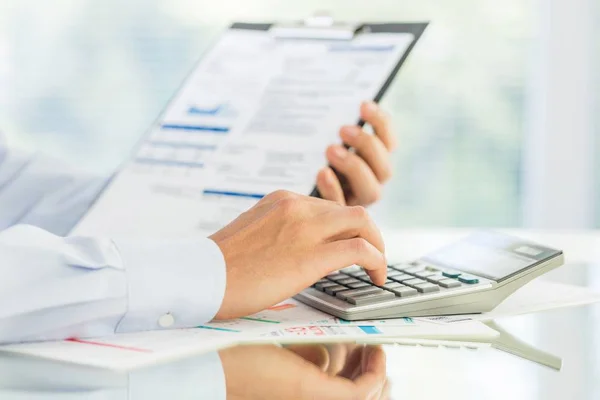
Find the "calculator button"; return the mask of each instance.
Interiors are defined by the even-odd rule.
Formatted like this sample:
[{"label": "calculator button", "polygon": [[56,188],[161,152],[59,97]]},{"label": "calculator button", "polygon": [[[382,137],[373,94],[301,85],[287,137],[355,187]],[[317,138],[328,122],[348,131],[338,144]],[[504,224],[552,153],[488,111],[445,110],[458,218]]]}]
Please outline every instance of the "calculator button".
[{"label": "calculator button", "polygon": [[353,289],[367,287],[372,287],[368,283],[359,281],[359,282],[347,284],[348,287]]},{"label": "calculator button", "polygon": [[327,276],[327,279],[334,281],[336,281],[342,279],[348,278],[348,276],[344,274],[339,273],[335,273]]},{"label": "calculator button", "polygon": [[397,270],[401,270],[401,269],[410,267],[411,266],[405,263],[400,263],[396,264],[388,265],[388,268],[391,268]]},{"label": "calculator button", "polygon": [[461,272],[457,271],[449,270],[447,270],[442,272],[443,276],[450,278],[454,278],[454,279],[458,278],[461,274]]},{"label": "calculator button", "polygon": [[315,285],[315,288],[322,291],[329,287],[338,286],[338,284],[334,282],[329,281],[324,283],[319,283]]},{"label": "calculator button", "polygon": [[391,283],[386,283],[382,288],[390,290],[395,288],[402,287],[404,286],[399,283],[395,282]]},{"label": "calculator button", "polygon": [[356,296],[358,295],[371,293],[381,291],[381,289],[371,286],[366,287],[354,289],[343,291],[338,292],[336,295],[337,297],[343,299],[341,300],[345,300],[350,296]]},{"label": "calculator button", "polygon": [[352,304],[359,305],[365,304],[387,300],[394,299],[395,297],[394,293],[386,291],[380,289],[379,292],[375,292],[366,294],[358,295],[351,297],[347,297],[346,300]]},{"label": "calculator button", "polygon": [[425,280],[424,280],[416,278],[413,279],[404,281],[403,284],[411,286],[415,286],[415,285],[427,283]]},{"label": "calculator button", "polygon": [[360,278],[368,276],[368,274],[363,270],[359,270],[361,271],[353,272],[348,273],[348,275],[358,278]]},{"label": "calculator button", "polygon": [[388,269],[387,275],[389,279],[390,278],[395,276],[406,275],[403,272],[395,270]]},{"label": "calculator button", "polygon": [[316,286],[318,284],[325,283],[329,283],[330,281],[326,279],[320,279],[320,280],[316,282],[313,286]]},{"label": "calculator button", "polygon": [[415,266],[411,267],[403,269],[403,271],[410,274],[414,274],[416,273],[424,270],[424,267],[420,266]]},{"label": "calculator button", "polygon": [[416,289],[405,286],[399,286],[401,287],[391,289],[391,291],[399,297],[403,298],[404,297],[408,297],[416,295],[418,292]]},{"label": "calculator button", "polygon": [[344,286],[340,285],[335,285],[337,286],[333,286],[325,288],[325,292],[330,295],[335,296],[336,294],[337,293],[341,291],[348,290],[348,288]]},{"label": "calculator button", "polygon": [[459,281],[466,284],[475,284],[479,283],[479,279],[476,277],[468,275],[460,275],[458,278]]},{"label": "calculator button", "polygon": [[439,269],[436,267],[428,265],[428,266],[425,267],[426,270],[435,272],[439,272]]},{"label": "calculator button", "polygon": [[426,280],[432,283],[439,284],[439,282],[446,280],[452,280],[440,274],[435,274],[437,275],[433,275],[426,278]]},{"label": "calculator button", "polygon": [[406,274],[401,274],[403,275],[393,276],[392,275],[391,280],[402,283],[404,281],[414,279],[414,277],[410,275]]},{"label": "calculator button", "polygon": [[360,282],[358,279],[349,277],[346,277],[346,278],[338,280],[336,282],[342,285],[347,285],[351,283],[356,283]]},{"label": "calculator button", "polygon": [[440,287],[434,284],[427,282],[426,283],[418,284],[414,286],[419,292],[423,293],[427,293],[436,292],[440,290]]},{"label": "calculator button", "polygon": [[436,275],[436,273],[432,271],[425,270],[420,272],[415,273],[415,276],[420,277],[418,278],[426,279],[427,277]]},{"label": "calculator button", "polygon": [[451,288],[460,287],[461,285],[461,283],[455,280],[451,279],[443,279],[438,282],[439,285],[445,288]]}]

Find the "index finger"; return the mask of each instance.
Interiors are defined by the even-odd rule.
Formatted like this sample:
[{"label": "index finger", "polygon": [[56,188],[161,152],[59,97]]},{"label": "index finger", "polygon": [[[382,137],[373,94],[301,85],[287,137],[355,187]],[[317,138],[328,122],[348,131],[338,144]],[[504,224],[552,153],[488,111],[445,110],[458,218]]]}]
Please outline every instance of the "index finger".
[{"label": "index finger", "polygon": [[315,226],[318,232],[328,241],[335,241],[360,237],[366,240],[382,253],[386,252],[383,238],[380,231],[375,224],[364,207],[360,206],[343,206],[341,207],[333,208],[329,211],[316,217]]},{"label": "index finger", "polygon": [[396,146],[396,139],[392,132],[390,118],[375,102],[366,102],[361,105],[361,116],[362,120],[371,125],[374,129],[375,133],[384,144],[387,149],[391,152]]},{"label": "index finger", "polygon": [[322,245],[316,247],[314,252],[316,261],[314,270],[321,277],[325,276],[333,272],[349,266],[356,265],[363,267],[367,272],[374,284],[380,286],[385,284],[387,277],[387,263],[384,255],[370,243],[362,238],[355,237],[351,239],[340,240]]}]

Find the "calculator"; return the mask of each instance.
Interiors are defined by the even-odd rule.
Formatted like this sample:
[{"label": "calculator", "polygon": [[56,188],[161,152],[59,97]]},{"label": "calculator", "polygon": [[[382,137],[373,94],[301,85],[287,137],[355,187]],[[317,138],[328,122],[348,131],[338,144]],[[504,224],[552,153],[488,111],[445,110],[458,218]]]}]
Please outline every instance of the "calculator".
[{"label": "calculator", "polygon": [[492,310],[512,293],[533,279],[564,264],[563,251],[496,232],[479,232],[471,235],[411,262],[393,264],[388,266],[386,283],[381,286],[374,285],[365,271],[356,266],[346,268],[325,277],[295,296],[297,300],[345,320],[356,320],[480,313]]}]

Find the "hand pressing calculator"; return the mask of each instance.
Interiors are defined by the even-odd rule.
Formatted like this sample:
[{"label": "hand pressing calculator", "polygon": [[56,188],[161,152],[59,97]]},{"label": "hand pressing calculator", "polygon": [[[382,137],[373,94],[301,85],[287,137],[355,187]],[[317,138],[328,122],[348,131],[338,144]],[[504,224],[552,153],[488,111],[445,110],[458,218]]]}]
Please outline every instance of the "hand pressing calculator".
[{"label": "hand pressing calculator", "polygon": [[465,314],[486,312],[493,309],[512,293],[533,279],[564,264],[563,252],[521,239],[494,232],[483,232],[472,235],[412,262],[388,265],[387,282],[382,286],[375,286],[360,267],[350,267],[329,275],[294,297],[298,300],[337,317],[348,320],[375,319],[419,316]]}]

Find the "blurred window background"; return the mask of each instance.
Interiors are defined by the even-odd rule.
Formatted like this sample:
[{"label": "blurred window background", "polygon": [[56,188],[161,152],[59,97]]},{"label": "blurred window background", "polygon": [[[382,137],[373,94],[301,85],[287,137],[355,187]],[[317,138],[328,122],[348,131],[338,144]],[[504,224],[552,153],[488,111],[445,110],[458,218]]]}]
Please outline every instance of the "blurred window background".
[{"label": "blurred window background", "polygon": [[404,1],[396,0],[305,0],[301,2],[266,0],[222,0],[218,2],[199,0],[45,0],[0,0],[0,127],[13,146],[44,151],[93,172],[107,174],[121,163],[169,100],[199,57],[232,20],[265,21],[299,19],[318,10],[328,10],[338,19],[380,21],[429,21],[433,22],[381,104],[392,114],[401,149],[394,155],[395,177],[386,189],[384,200],[373,209],[381,225],[397,227],[432,226],[514,226],[582,228],[600,225],[600,164],[600,118],[599,114],[600,71],[600,7],[595,0],[457,0],[450,2],[439,0]]}]

